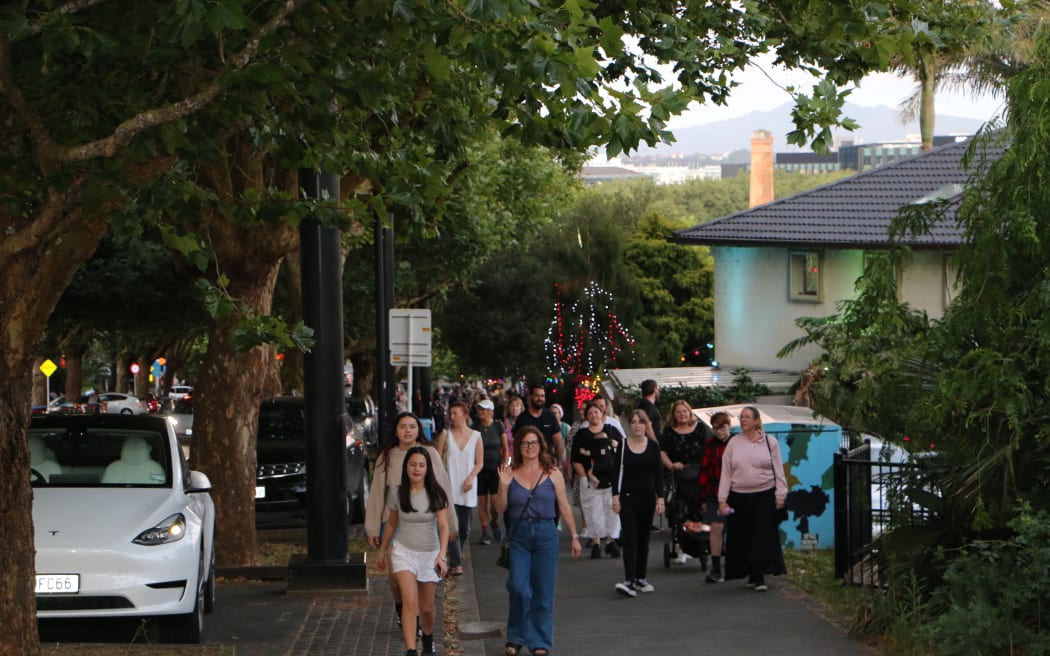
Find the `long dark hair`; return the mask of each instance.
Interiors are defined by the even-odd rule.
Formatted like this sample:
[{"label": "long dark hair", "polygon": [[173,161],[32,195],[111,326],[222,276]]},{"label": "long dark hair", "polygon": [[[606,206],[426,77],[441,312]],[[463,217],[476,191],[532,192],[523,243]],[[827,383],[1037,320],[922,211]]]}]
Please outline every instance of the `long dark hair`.
[{"label": "long dark hair", "polygon": [[412,455],[422,454],[426,461],[427,467],[423,483],[429,502],[428,512],[433,512],[448,507],[448,496],[437,482],[433,472],[432,462],[426,446],[414,446],[407,451],[402,467],[401,482],[398,492],[398,502],[400,510],[405,513],[416,512],[411,502],[411,485],[408,474],[408,462]]},{"label": "long dark hair", "polygon": [[386,468],[389,464],[389,452],[400,444],[397,436],[397,426],[402,418],[409,417],[415,421],[418,430],[417,435],[417,443],[421,445],[425,434],[420,419],[413,413],[405,411],[398,414],[393,424],[393,429],[388,435],[386,441],[381,449],[381,453],[377,460],[376,464]]}]

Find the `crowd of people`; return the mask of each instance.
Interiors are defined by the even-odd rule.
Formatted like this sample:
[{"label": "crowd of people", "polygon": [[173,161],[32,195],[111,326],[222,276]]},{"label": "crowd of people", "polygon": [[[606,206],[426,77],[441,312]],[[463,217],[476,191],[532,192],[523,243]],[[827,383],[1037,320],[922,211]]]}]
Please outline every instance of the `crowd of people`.
[{"label": "crowd of people", "polygon": [[[481,529],[476,545],[503,544],[509,557],[506,585],[509,597],[505,654],[515,656],[527,647],[532,654],[544,656],[553,648],[554,592],[558,566],[559,532],[569,531],[571,558],[579,558],[585,541],[591,558],[621,558],[624,576],[612,589],[627,598],[656,591],[647,578],[650,537],[659,515],[668,514],[677,561],[710,556],[706,583],[744,578],[755,591],[768,591],[766,576],[785,573],[777,526],[788,492],[778,441],[764,433],[758,409],[744,406],[738,417],[740,432],[732,434],[732,417],[723,411],[702,422],[684,400],[673,401],[665,418],[659,412],[659,388],[655,381],[644,381],[638,405],[626,415],[626,431],[608,399],[599,394],[582,405],[577,422],[557,403],[547,404],[545,387],[539,384],[494,398],[481,389],[467,387],[434,395],[435,432],[428,444],[419,417],[402,411],[376,462],[364,525],[371,544],[380,549],[380,566],[386,568],[408,656],[416,656],[417,638],[421,638],[421,654],[433,654],[434,587],[443,577],[463,574],[462,553],[469,543],[475,512]],[[695,551],[679,530],[705,535],[705,550]],[[581,524],[578,532],[573,506],[578,507]]]}]

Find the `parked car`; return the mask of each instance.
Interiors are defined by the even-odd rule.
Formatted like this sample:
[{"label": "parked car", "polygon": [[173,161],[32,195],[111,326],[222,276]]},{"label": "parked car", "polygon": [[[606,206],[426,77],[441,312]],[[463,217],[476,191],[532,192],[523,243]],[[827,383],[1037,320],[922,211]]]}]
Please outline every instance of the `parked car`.
[{"label": "parked car", "polygon": [[214,547],[215,511],[206,474],[189,470],[170,424],[163,416],[56,414],[32,419],[28,433],[35,536],[35,585],[38,619],[73,618],[152,618],[159,621],[162,641],[199,643],[205,614],[212,611],[215,602]]},{"label": "parked car", "polygon": [[[306,477],[306,417],[305,398],[296,396],[277,396],[265,400],[261,403],[257,443],[256,512],[287,511],[304,512],[306,507],[307,484]],[[367,450],[348,415],[344,415],[345,432],[343,438],[345,446],[346,468],[347,512],[351,523],[363,522],[368,487],[367,474]]]},{"label": "parked car", "polygon": [[193,433],[193,395],[186,395],[178,399],[167,398],[162,400],[160,414],[166,417],[173,427],[180,444],[185,448],[191,441]]},{"label": "parked car", "polygon": [[190,386],[176,385],[170,389],[168,396],[174,400],[177,400],[189,395],[192,395],[194,387]]},{"label": "parked car", "polygon": [[149,411],[147,404],[136,396],[130,394],[115,392],[107,392],[97,395],[98,400],[104,404],[104,412],[110,413],[127,414],[145,414]]},{"label": "parked car", "polygon": [[367,396],[360,397],[354,396],[345,396],[345,402],[347,411],[358,434],[365,443],[372,454],[378,453],[378,420],[376,406],[371,397]]}]

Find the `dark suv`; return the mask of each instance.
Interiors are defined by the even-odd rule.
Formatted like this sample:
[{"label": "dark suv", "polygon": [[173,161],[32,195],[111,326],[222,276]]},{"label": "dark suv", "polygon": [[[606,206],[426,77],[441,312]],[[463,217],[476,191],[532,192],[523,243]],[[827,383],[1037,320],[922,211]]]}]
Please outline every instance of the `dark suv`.
[{"label": "dark suv", "polygon": [[[301,396],[276,396],[263,401],[260,410],[257,449],[256,513],[280,511],[306,512],[306,466],[305,401]],[[363,522],[368,485],[366,469],[367,457],[366,446],[357,434],[349,416],[344,415],[345,437],[347,507],[349,522],[354,523]]]}]

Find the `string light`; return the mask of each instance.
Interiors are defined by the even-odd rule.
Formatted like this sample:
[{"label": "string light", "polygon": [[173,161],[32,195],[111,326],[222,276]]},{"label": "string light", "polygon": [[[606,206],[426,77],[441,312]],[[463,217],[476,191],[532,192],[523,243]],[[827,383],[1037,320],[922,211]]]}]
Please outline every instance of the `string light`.
[{"label": "string light", "polygon": [[613,295],[594,282],[590,282],[584,289],[580,299],[566,312],[560,286],[556,284],[553,316],[545,341],[548,369],[554,375],[576,380],[589,379],[595,380],[608,368],[617,368],[618,357],[626,347],[634,350],[635,340],[613,311]]}]

